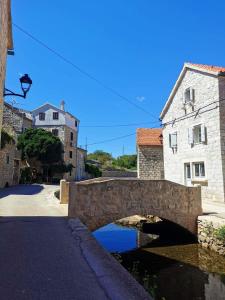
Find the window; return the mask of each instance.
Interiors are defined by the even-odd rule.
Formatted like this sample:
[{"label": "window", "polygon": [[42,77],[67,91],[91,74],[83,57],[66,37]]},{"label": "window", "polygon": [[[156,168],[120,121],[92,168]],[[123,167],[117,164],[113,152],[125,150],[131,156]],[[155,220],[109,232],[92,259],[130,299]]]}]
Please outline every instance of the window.
[{"label": "window", "polygon": [[6,156],[6,163],[9,164],[10,160],[10,158],[8,154]]},{"label": "window", "polygon": [[198,163],[194,163],[193,165],[194,173],[194,177],[199,178],[204,178],[205,176],[205,167],[204,162],[200,162]]},{"label": "window", "polygon": [[45,113],[41,112],[39,114],[39,120],[45,120]]},{"label": "window", "polygon": [[192,128],[189,129],[188,136],[189,140],[189,144],[190,144],[194,145],[192,144],[206,143],[206,129],[204,125],[203,124],[197,125]]},{"label": "window", "polygon": [[195,97],[195,93],[194,89],[190,88],[187,88],[184,93],[184,102],[185,104],[193,102]]},{"label": "window", "polygon": [[75,121],[75,127],[79,126],[78,125],[78,123],[76,119]]},{"label": "window", "polygon": [[59,131],[57,130],[59,129],[52,129],[52,133],[54,136],[58,136]]},{"label": "window", "polygon": [[177,148],[177,132],[170,134],[169,135],[169,144],[170,148]]},{"label": "window", "polygon": [[59,118],[59,113],[57,112],[53,112],[53,120],[58,120]]},{"label": "window", "polygon": [[69,151],[69,157],[72,158],[73,156],[73,152],[71,151]]},{"label": "window", "polygon": [[73,132],[70,132],[70,140],[73,141]]}]

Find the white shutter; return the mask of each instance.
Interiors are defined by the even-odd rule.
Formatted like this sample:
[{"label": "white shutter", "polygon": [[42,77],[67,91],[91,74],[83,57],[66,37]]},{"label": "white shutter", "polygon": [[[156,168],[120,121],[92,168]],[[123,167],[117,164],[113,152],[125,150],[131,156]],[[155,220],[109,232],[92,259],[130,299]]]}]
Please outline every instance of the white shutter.
[{"label": "white shutter", "polygon": [[206,142],[206,129],[204,125],[205,124],[201,124],[201,142],[204,143]]},{"label": "white shutter", "polygon": [[193,140],[193,128],[189,128],[188,131],[188,142],[191,146],[192,145],[194,141]]},{"label": "white shutter", "polygon": [[195,96],[195,91],[192,87],[190,90],[190,100],[192,103],[195,99],[194,100]]}]

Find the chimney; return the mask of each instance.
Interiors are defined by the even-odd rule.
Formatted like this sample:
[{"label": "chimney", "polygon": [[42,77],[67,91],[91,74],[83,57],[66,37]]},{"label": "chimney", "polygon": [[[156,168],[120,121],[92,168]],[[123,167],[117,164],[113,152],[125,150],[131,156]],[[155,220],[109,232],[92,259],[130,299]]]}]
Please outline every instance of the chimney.
[{"label": "chimney", "polygon": [[60,108],[61,110],[65,111],[65,101],[63,99],[60,104]]}]

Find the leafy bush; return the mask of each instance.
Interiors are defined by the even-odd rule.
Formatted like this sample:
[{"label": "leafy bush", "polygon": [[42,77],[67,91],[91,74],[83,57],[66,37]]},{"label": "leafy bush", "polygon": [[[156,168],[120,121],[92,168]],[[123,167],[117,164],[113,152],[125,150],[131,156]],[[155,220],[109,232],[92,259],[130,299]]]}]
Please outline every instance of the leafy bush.
[{"label": "leafy bush", "polygon": [[21,168],[21,172],[20,183],[24,184],[31,183],[32,181],[32,172],[31,168],[27,167],[22,169]]},{"label": "leafy bush", "polygon": [[15,144],[15,141],[13,137],[5,131],[3,129],[1,132],[1,149],[3,149],[6,145],[7,144]]},{"label": "leafy bush", "polygon": [[101,177],[102,175],[102,174],[101,170],[97,167],[93,165],[89,164],[86,163],[85,166],[85,171],[91,175],[96,178],[97,177]]},{"label": "leafy bush", "polygon": [[215,233],[216,238],[225,242],[225,225],[221,227],[216,230]]}]

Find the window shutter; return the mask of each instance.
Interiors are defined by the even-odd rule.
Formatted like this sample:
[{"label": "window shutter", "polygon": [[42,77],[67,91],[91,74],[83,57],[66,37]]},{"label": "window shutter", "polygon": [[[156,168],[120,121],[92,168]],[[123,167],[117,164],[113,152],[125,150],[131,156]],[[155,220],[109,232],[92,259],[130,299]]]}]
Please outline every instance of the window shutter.
[{"label": "window shutter", "polygon": [[171,134],[169,134],[169,146],[171,149]]},{"label": "window shutter", "polygon": [[191,146],[193,143],[193,128],[189,128],[188,131],[188,142]]},{"label": "window shutter", "polygon": [[204,143],[206,142],[206,129],[204,125],[205,124],[201,124],[201,142]]},{"label": "window shutter", "polygon": [[195,99],[194,100],[195,96],[195,91],[192,87],[190,90],[190,101],[192,101],[192,103]]}]

